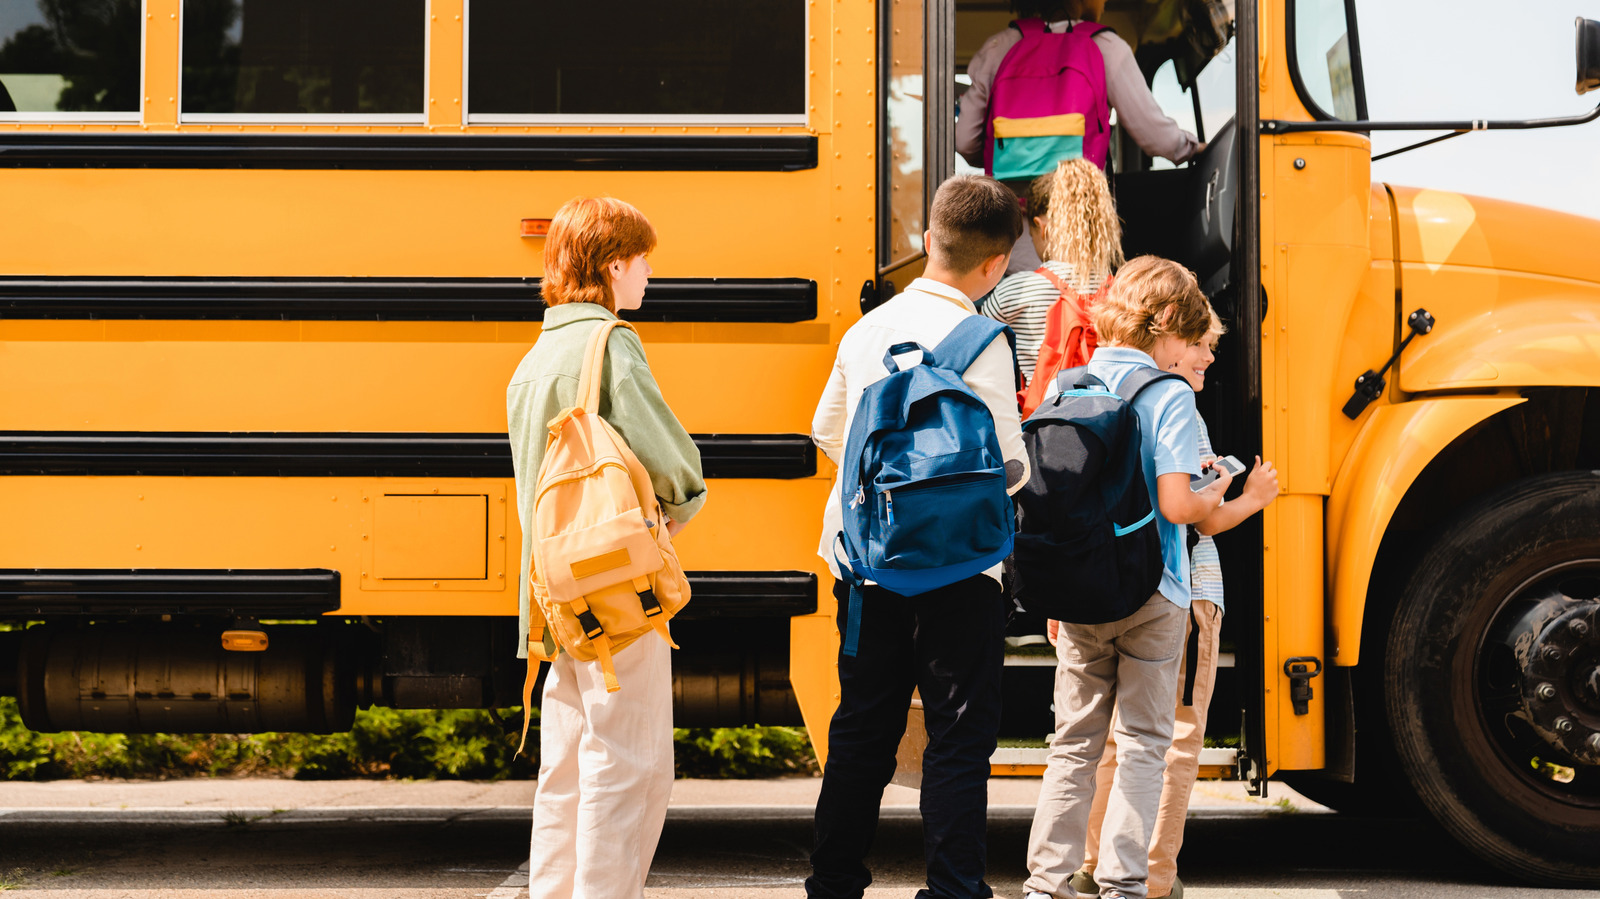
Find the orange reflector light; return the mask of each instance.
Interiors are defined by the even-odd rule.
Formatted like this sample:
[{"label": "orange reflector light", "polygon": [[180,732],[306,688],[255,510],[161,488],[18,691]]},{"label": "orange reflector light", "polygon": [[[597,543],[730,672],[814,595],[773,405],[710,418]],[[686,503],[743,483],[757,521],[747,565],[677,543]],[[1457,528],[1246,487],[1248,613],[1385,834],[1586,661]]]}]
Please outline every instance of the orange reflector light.
[{"label": "orange reflector light", "polygon": [[521,236],[525,238],[534,237],[544,237],[548,235],[552,219],[542,219],[526,218],[521,220]]},{"label": "orange reflector light", "polygon": [[222,648],[227,651],[250,652],[257,652],[266,650],[268,646],[268,637],[265,632],[257,630],[227,630],[222,633],[221,638]]}]

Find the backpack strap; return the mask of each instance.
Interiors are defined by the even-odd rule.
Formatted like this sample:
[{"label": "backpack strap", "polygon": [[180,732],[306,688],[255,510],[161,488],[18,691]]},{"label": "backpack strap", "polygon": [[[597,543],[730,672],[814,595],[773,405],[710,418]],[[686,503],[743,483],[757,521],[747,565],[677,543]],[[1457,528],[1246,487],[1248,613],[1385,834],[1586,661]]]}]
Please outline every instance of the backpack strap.
[{"label": "backpack strap", "polygon": [[1087,20],[1082,20],[1068,25],[1064,33],[1073,34],[1076,28],[1085,26],[1089,29],[1087,33],[1090,38],[1103,31],[1111,30],[1110,27],[1100,23]]},{"label": "backpack strap", "polygon": [[1166,372],[1147,366],[1139,366],[1125,376],[1115,392],[1131,406],[1144,390],[1160,381],[1175,380],[1187,384],[1187,380],[1180,375],[1172,372]]},{"label": "backpack strap", "polygon": [[1024,39],[1032,35],[1049,33],[1049,24],[1042,18],[1026,18],[1012,21],[1009,26],[1019,32]]},{"label": "backpack strap", "polygon": [[637,332],[630,323],[619,319],[604,322],[591,333],[586,349],[577,393],[579,406],[586,412],[597,414],[606,357],[605,349],[610,333],[619,327]]},{"label": "backpack strap", "polygon": [[[1014,346],[1015,338],[1009,327],[985,316],[975,314],[964,317],[932,351],[932,365],[963,374],[983,351],[1002,333],[1008,335],[1008,342]],[[1013,351],[1013,360],[1015,368],[1015,355]]]}]

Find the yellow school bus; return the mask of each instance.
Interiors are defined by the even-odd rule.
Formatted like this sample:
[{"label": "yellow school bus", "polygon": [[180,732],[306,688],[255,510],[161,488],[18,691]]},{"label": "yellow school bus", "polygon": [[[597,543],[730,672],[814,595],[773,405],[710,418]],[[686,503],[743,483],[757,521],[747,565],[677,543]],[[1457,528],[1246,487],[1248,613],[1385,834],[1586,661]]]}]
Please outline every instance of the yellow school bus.
[{"label": "yellow school bus", "polygon": [[[838,639],[827,571],[814,552],[830,467],[806,437],[813,407],[844,329],[919,270],[926,198],[958,164],[951,144],[966,60],[1010,15],[997,0],[815,0],[537,5],[501,0],[123,0],[95,3],[0,4],[0,620],[28,626],[0,633],[0,693],[17,695],[29,728],[118,731],[341,730],[359,707],[457,708],[513,705],[525,668],[514,660],[518,530],[505,428],[503,385],[538,333],[542,232],[557,206],[581,193],[623,196],[649,214],[661,237],[645,307],[634,314],[665,395],[702,448],[711,501],[679,542],[696,598],[676,627],[675,713],[681,725],[806,723],[824,759]],[[1231,609],[1206,774],[1265,783],[1275,775],[1338,809],[1416,798],[1458,839],[1517,876],[1551,883],[1600,884],[1600,481],[1600,275],[1587,259],[1600,222],[1500,201],[1372,182],[1372,132],[1546,127],[1590,120],[1385,122],[1368,117],[1354,0],[1110,0],[1104,19],[1132,45],[1159,95],[1193,103],[1174,112],[1209,143],[1190,165],[1159,169],[1119,132],[1110,157],[1129,253],[1160,252],[1192,267],[1231,328],[1201,403],[1219,452],[1276,460],[1285,492],[1265,514],[1221,539]],[[1037,773],[1049,726],[1050,659],[1010,658],[998,773]],[[1579,21],[1579,90],[1600,86],[1600,24]]]}]

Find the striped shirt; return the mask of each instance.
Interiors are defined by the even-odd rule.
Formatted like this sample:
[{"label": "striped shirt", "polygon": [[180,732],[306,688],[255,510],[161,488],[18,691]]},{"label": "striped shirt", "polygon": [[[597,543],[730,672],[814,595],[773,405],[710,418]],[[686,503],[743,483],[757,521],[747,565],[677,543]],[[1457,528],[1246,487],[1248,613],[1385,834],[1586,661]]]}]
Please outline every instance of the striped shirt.
[{"label": "striped shirt", "polygon": [[[1191,598],[1209,600],[1221,611],[1224,607],[1223,581],[1220,560],[1213,538],[1201,534],[1191,554]],[[1202,463],[1216,457],[1209,440],[1209,435],[1203,417],[1197,416],[1199,435],[1199,452]]]},{"label": "striped shirt", "polygon": [[[1039,351],[1046,335],[1049,310],[1059,296],[1059,291],[1049,279],[1035,271],[1025,271],[1007,275],[982,303],[980,310],[983,314],[1010,326],[1015,334],[1018,362],[1028,381],[1032,381]],[[1050,260],[1043,263],[1066,284],[1072,288],[1076,269],[1069,263]],[[1088,294],[1098,291],[1103,278],[1097,275],[1090,278]]]}]

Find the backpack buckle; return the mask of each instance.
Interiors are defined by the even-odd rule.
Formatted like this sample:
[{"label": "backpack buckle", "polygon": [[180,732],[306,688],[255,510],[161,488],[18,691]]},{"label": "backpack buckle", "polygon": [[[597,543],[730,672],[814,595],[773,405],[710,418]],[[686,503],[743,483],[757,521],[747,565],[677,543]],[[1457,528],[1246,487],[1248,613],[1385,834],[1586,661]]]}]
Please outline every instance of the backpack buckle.
[{"label": "backpack buckle", "polygon": [[605,634],[603,628],[591,609],[586,608],[576,616],[580,624],[584,629],[585,636],[592,641]]}]

